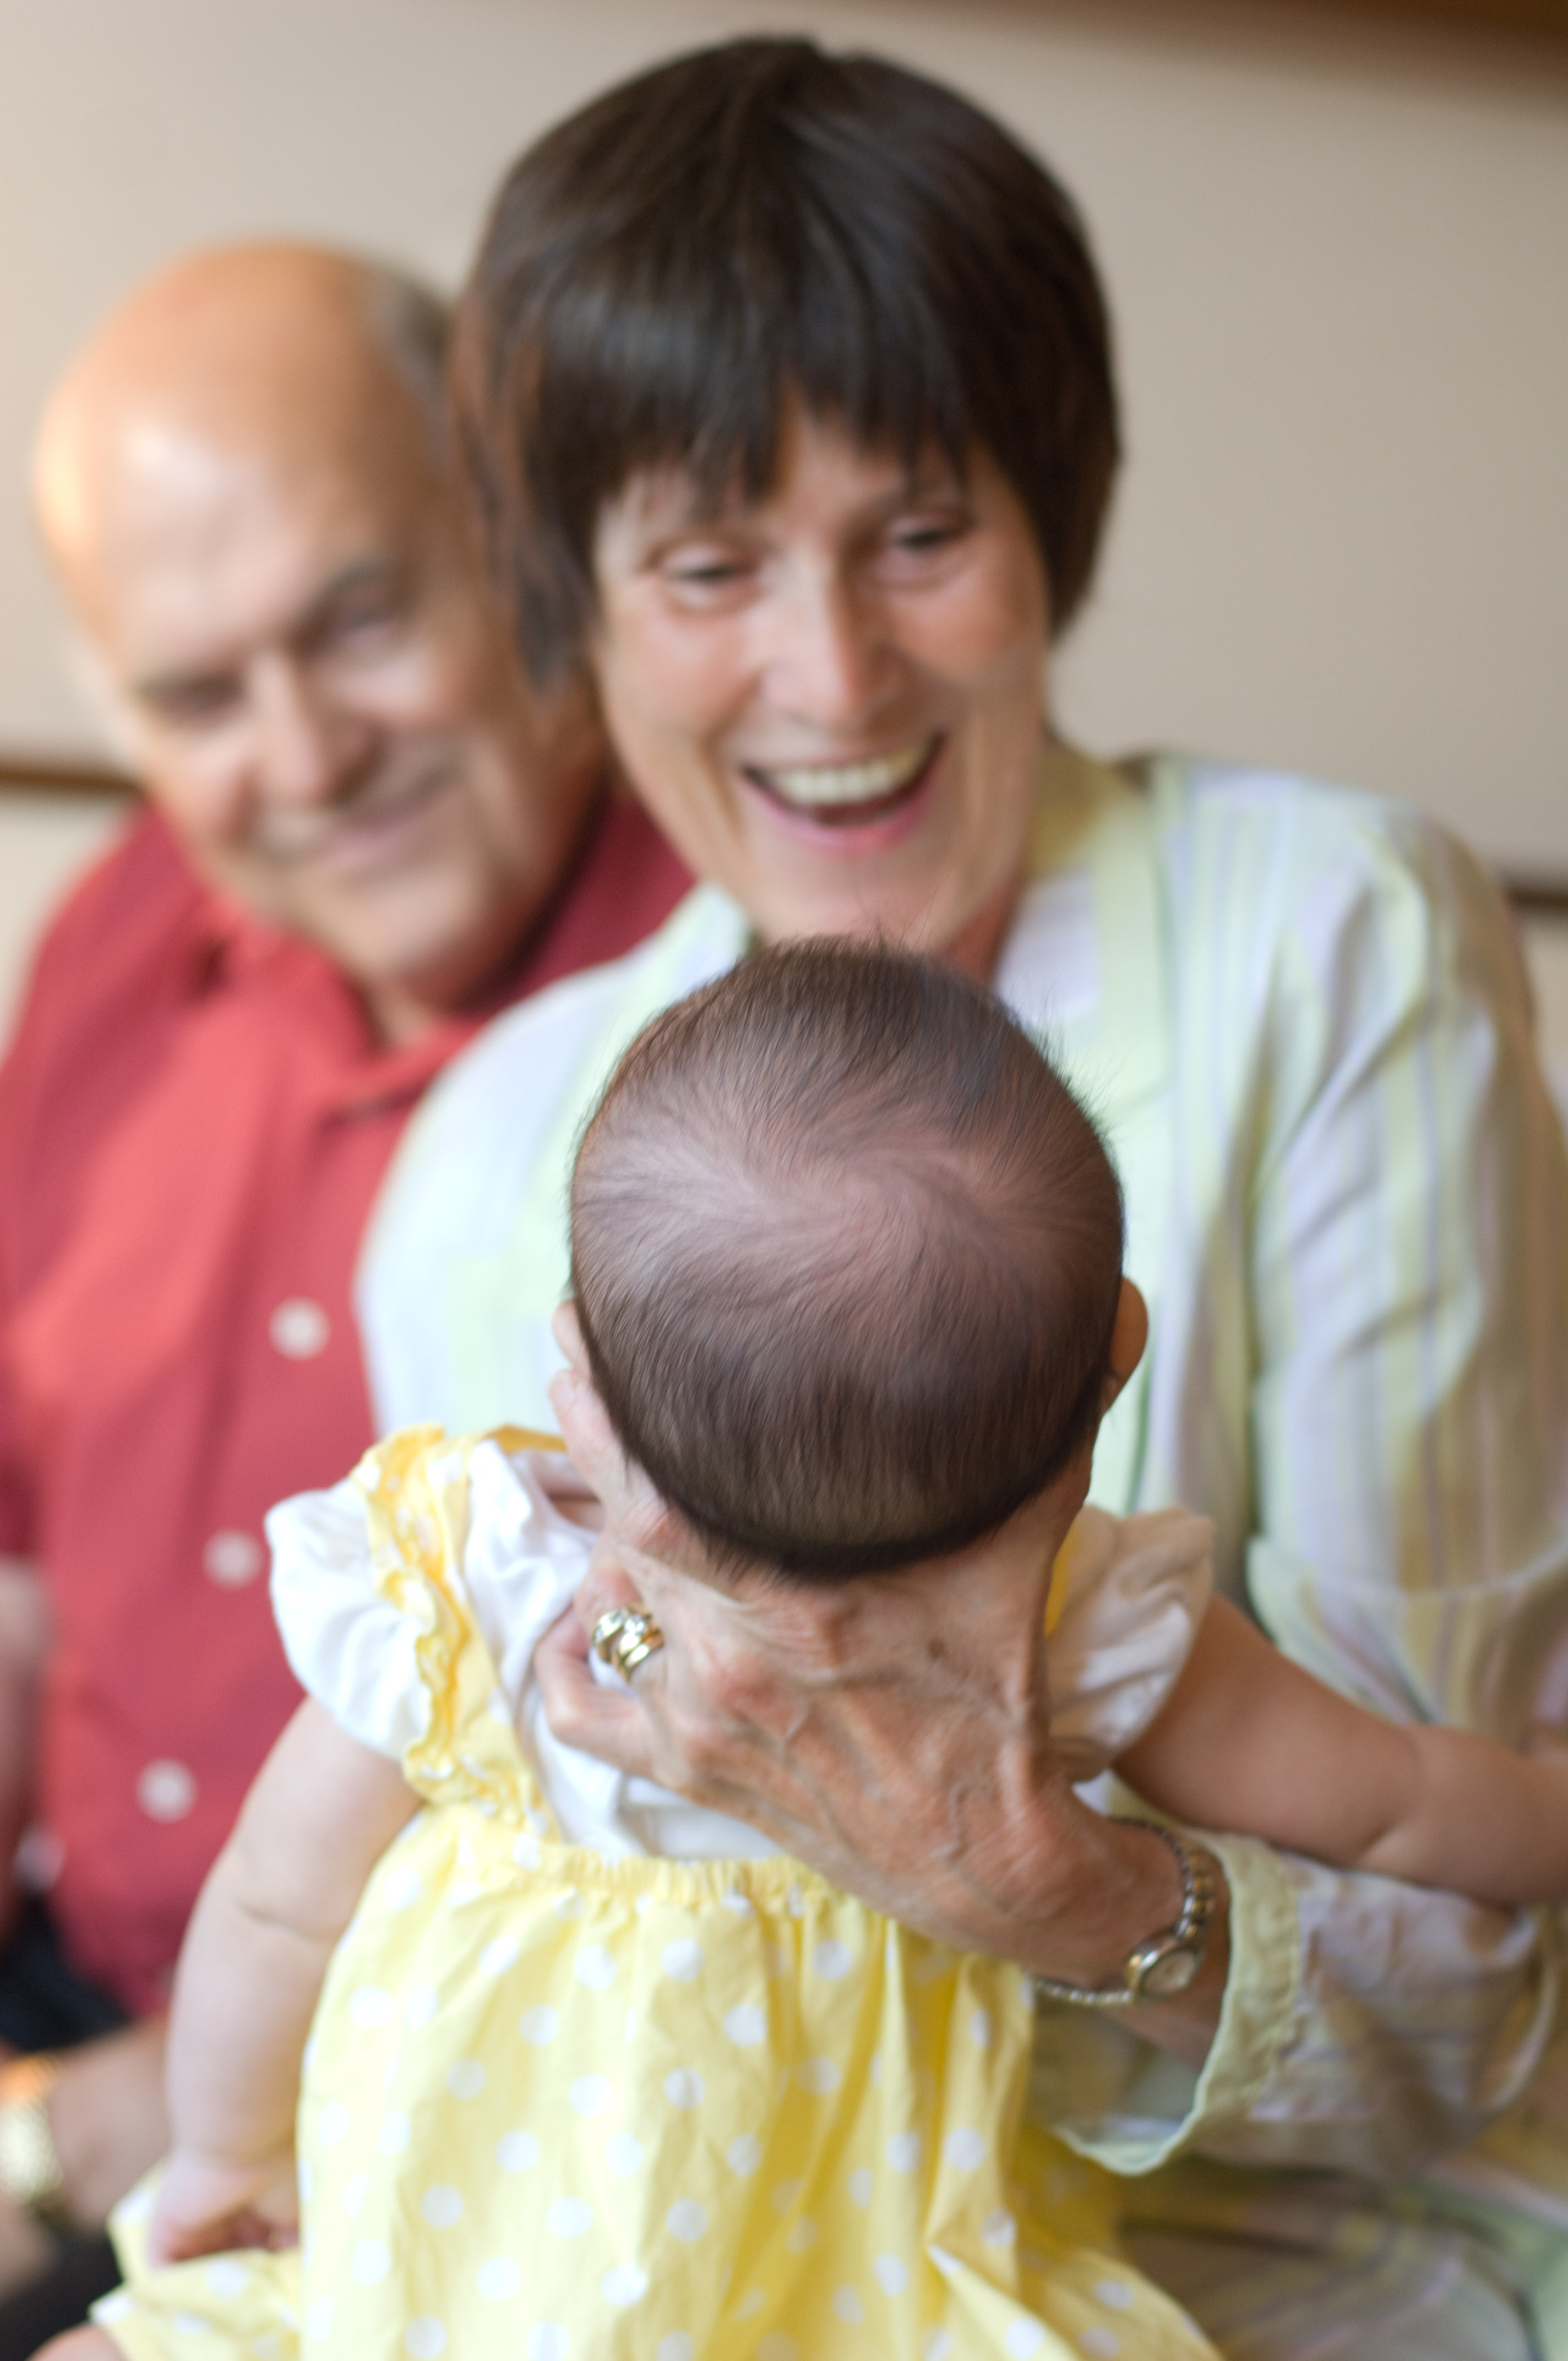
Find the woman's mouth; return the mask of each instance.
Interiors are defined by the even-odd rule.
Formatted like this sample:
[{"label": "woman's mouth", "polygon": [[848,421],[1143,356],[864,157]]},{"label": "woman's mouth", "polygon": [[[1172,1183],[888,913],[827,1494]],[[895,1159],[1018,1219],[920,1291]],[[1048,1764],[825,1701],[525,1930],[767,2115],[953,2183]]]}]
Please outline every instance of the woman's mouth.
[{"label": "woman's mouth", "polygon": [[846,829],[861,828],[889,816],[916,796],[943,742],[934,735],[872,759],[845,763],[745,766],[745,777],[772,800],[817,826]]}]

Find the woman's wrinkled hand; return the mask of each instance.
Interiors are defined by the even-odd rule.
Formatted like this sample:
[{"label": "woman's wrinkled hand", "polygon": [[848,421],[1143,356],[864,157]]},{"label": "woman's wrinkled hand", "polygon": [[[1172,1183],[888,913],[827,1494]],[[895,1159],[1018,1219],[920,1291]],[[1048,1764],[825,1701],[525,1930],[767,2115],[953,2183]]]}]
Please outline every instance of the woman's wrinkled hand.
[{"label": "woman's wrinkled hand", "polygon": [[[1102,1820],[1076,1797],[1050,1748],[1042,1635],[1051,1554],[1038,1546],[987,1551],[985,1580],[965,1584],[963,1566],[943,1564],[837,1584],[730,1579],[707,1565],[699,1543],[623,1456],[595,1391],[578,1369],[556,1378],[552,1398],[575,1463],[605,1503],[606,1527],[576,1600],[535,1660],[551,1729],[565,1742],[749,1824],[870,1904],[942,1941],[1009,1958],[1054,1976],[1091,1984],[1113,1977],[1131,1947],[1177,1916],[1180,1883],[1158,1839]],[[665,1643],[636,1671],[630,1693],[593,1682],[586,1634],[609,1607],[635,1602],[652,1611]]]}]

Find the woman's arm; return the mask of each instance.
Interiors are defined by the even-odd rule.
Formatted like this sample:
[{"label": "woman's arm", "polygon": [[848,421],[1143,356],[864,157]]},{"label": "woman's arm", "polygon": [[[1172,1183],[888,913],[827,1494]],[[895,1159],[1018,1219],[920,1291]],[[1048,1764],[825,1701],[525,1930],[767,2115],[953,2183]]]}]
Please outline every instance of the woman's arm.
[{"label": "woman's arm", "polygon": [[1163,1810],[1202,1827],[1245,1832],[1328,1863],[1507,1904],[1568,1897],[1568,1770],[1560,1760],[1527,1760],[1466,1732],[1387,1722],[1350,1703],[1285,1657],[1227,1601],[1212,1599],[1179,1682],[1158,1719],[1116,1765],[1120,1776]]},{"label": "woman's arm", "polygon": [[308,1699],[295,1715],[258,1777],[231,1839],[203,1887],[180,1960],[170,2031],[169,2095],[175,2144],[150,2235],[155,2259],[174,2260],[229,2244],[268,2243],[291,2223],[293,2127],[304,2043],[331,1952],[346,1926],[375,1861],[419,1805],[398,1765],[345,1735],[320,1704]]}]

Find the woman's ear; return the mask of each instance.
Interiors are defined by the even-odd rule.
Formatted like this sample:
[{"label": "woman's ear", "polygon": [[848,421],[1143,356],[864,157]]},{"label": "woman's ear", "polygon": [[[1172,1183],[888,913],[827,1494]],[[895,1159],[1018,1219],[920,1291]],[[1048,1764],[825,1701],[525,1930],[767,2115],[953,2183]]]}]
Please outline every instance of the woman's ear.
[{"label": "woman's ear", "polygon": [[1107,1411],[1140,1363],[1146,1344],[1149,1329],[1149,1316],[1145,1300],[1135,1283],[1124,1277],[1111,1341],[1101,1403],[1102,1416]]}]

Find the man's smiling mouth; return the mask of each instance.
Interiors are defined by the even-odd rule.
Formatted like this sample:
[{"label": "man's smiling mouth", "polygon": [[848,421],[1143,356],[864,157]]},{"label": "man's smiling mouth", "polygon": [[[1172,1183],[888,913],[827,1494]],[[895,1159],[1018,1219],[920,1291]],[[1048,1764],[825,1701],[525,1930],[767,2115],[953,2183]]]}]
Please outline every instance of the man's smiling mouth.
[{"label": "man's smiling mouth", "polygon": [[941,746],[940,737],[932,736],[872,760],[839,764],[784,765],[767,768],[746,764],[744,774],[750,782],[774,800],[808,818],[830,826],[861,824],[893,810],[919,786]]}]

